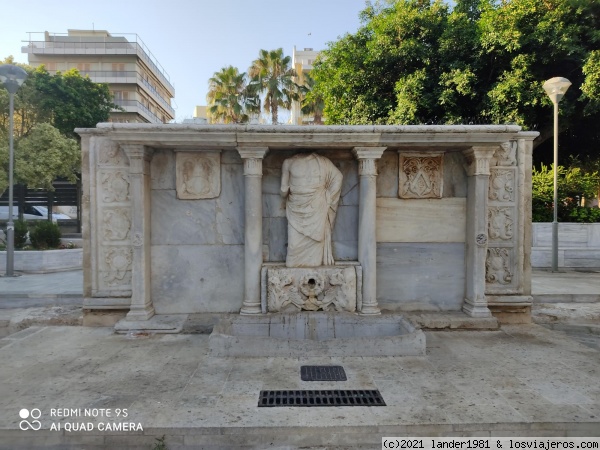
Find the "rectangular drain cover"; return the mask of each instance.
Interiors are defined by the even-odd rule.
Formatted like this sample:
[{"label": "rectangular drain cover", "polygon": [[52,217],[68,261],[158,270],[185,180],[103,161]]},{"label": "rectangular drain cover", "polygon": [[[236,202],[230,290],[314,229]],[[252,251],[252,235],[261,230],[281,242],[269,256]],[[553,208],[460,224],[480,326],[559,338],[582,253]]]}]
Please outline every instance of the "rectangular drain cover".
[{"label": "rectangular drain cover", "polygon": [[301,379],[304,381],[346,381],[347,379],[345,372],[342,366],[301,366]]},{"label": "rectangular drain cover", "polygon": [[387,406],[378,390],[278,390],[276,391],[260,391],[258,407],[279,407],[286,406],[305,407],[328,406]]}]

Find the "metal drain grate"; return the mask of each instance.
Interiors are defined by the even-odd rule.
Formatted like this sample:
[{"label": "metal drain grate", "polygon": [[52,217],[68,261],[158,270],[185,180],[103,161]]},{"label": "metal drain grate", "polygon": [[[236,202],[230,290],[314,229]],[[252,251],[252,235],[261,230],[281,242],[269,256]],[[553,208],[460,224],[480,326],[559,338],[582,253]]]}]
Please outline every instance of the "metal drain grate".
[{"label": "metal drain grate", "polygon": [[301,379],[304,381],[346,381],[347,379],[345,372],[342,366],[301,366]]},{"label": "metal drain grate", "polygon": [[378,390],[279,390],[277,391],[261,391],[258,404],[259,407],[280,407],[285,406],[306,407],[329,406],[387,406]]}]

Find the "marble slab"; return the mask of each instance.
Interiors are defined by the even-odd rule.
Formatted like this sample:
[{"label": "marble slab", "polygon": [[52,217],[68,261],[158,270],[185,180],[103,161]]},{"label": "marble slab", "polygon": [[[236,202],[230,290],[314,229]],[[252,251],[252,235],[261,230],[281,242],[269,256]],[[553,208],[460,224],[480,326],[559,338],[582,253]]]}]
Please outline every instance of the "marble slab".
[{"label": "marble slab", "polygon": [[465,242],[466,224],[466,198],[418,199],[407,199],[377,198],[377,242]]},{"label": "marble slab", "polygon": [[426,311],[449,311],[461,309],[465,293],[465,245],[461,243],[430,243],[426,244],[406,243],[378,243],[377,248],[377,299],[382,310],[395,311],[421,310]]}]

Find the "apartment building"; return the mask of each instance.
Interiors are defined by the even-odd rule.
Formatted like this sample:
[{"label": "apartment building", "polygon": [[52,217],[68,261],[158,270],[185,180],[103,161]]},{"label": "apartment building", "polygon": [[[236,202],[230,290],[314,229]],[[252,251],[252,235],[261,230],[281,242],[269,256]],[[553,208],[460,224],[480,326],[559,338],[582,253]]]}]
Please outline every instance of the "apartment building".
[{"label": "apartment building", "polygon": [[112,34],[105,30],[68,30],[68,34],[50,33],[30,33],[30,38],[22,48],[22,52],[28,54],[28,63],[34,67],[44,65],[50,74],[75,68],[83,75],[87,75],[95,82],[108,84],[116,105],[121,107],[124,111],[114,110],[110,116],[110,122],[147,123],[168,123],[176,117],[170,100],[175,97],[175,90],[166,72],[139,37],[135,34]]},{"label": "apartment building", "polygon": [[[299,84],[304,84],[304,75],[312,70],[314,62],[319,54],[319,51],[315,51],[311,48],[305,48],[302,50],[297,50],[294,45],[292,56],[292,65],[297,75],[295,81]],[[302,112],[300,102],[294,101],[292,103],[290,123],[294,125],[304,125],[312,123],[313,119],[314,118],[305,116]]]}]

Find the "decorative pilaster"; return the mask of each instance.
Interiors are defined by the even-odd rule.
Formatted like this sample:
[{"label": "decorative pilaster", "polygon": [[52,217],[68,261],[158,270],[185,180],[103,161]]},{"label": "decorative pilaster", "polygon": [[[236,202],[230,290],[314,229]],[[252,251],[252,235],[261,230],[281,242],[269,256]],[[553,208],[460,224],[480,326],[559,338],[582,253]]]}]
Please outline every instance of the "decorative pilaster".
[{"label": "decorative pilaster", "polygon": [[238,147],[238,151],[244,162],[245,194],[245,272],[244,299],[240,314],[261,314],[261,300],[260,277],[263,260],[262,253],[263,240],[262,235],[262,160],[268,151],[268,147]]},{"label": "decorative pilaster", "polygon": [[473,147],[463,152],[466,160],[466,170],[468,179],[466,240],[466,275],[465,298],[462,311],[473,317],[490,317],[491,313],[488,307],[485,295],[486,281],[486,260],[488,237],[488,225],[487,210],[490,169],[490,161],[493,156],[495,147]]},{"label": "decorative pilaster", "polygon": [[376,193],[377,159],[380,159],[386,147],[355,147],[352,152],[358,160],[360,183],[359,206],[359,226],[358,249],[358,258],[363,269],[362,282],[362,307],[359,314],[371,315],[380,314],[376,294]]},{"label": "decorative pilaster", "polygon": [[132,267],[132,278],[131,282],[132,294],[130,310],[127,316],[127,320],[147,320],[153,316],[155,312],[152,304],[151,293],[151,230],[150,225],[151,191],[150,163],[154,149],[142,145],[132,144],[120,145],[129,159],[129,172],[131,203],[131,238],[133,258]]}]

